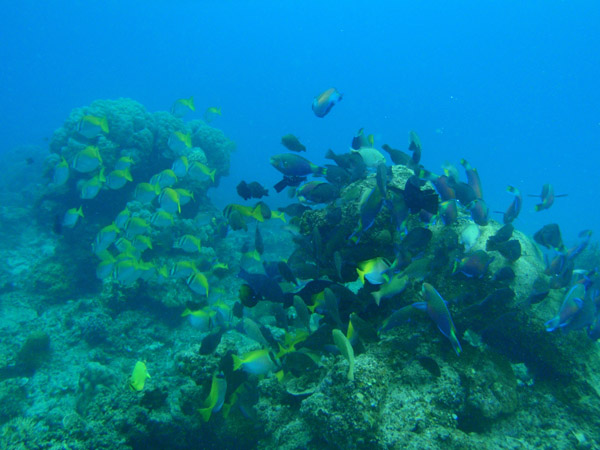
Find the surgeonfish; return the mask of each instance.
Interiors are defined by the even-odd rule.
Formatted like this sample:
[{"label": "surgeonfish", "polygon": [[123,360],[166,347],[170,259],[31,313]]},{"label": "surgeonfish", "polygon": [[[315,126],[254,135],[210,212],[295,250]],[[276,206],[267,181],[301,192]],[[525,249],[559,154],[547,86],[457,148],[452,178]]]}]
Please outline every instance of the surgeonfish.
[{"label": "surgeonfish", "polygon": [[132,242],[133,247],[137,250],[137,251],[142,252],[146,250],[147,249],[152,249],[152,245],[150,237],[149,237],[145,235],[136,235]]},{"label": "surgeonfish", "polygon": [[181,118],[188,112],[191,111],[195,111],[194,101],[193,96],[188,97],[190,98],[185,98],[177,99],[173,104],[170,111],[173,116]]},{"label": "surgeonfish", "polygon": [[127,222],[125,229],[125,233],[127,237],[131,239],[140,234],[144,234],[150,231],[150,226],[148,222],[144,219],[140,217],[131,217]]},{"label": "surgeonfish", "polygon": [[199,408],[199,412],[204,422],[208,422],[212,413],[220,411],[224,403],[225,397],[227,390],[227,382],[223,373],[219,372],[214,374],[212,378],[210,392],[203,404],[203,408]]},{"label": "surgeonfish", "polygon": [[86,138],[91,139],[102,133],[109,133],[109,129],[108,124],[106,117],[99,117],[91,115],[84,115],[80,120],[77,127],[77,132]]},{"label": "surgeonfish", "polygon": [[211,123],[213,119],[217,116],[221,116],[222,114],[221,108],[215,107],[208,107],[205,112],[203,117],[204,119],[207,123]]},{"label": "surgeonfish", "polygon": [[84,216],[81,205],[79,208],[72,208],[66,211],[62,222],[62,226],[68,228],[73,228],[77,224],[79,217],[83,218]]},{"label": "surgeonfish", "polygon": [[190,289],[195,292],[201,295],[208,297],[209,293],[209,284],[207,279],[205,275],[201,272],[196,272],[190,276],[187,280],[187,284]]},{"label": "surgeonfish", "polygon": [[61,157],[61,160],[54,166],[53,177],[53,182],[54,186],[61,186],[65,184],[69,177],[69,167],[68,163],[64,157]]},{"label": "surgeonfish", "polygon": [[172,214],[166,211],[162,210],[158,210],[151,216],[150,223],[155,226],[159,228],[164,228],[173,225],[174,219]]},{"label": "surgeonfish", "polygon": [[120,232],[119,228],[113,223],[113,224],[106,226],[99,231],[94,242],[93,247],[94,253],[97,254],[105,250],[115,241],[117,237]]},{"label": "surgeonfish", "polygon": [[141,361],[137,361],[132,372],[132,374],[129,379],[128,385],[132,391],[142,391],[144,388],[146,380],[150,377],[145,362]]},{"label": "surgeonfish", "polygon": [[460,355],[462,349],[457,336],[457,332],[448,309],[444,300],[434,287],[428,283],[423,283],[422,290],[422,294],[424,301],[415,303],[412,306],[427,312],[430,317],[436,324],[441,333],[449,339],[453,348],[457,355]]},{"label": "surgeonfish", "polygon": [[180,205],[183,206],[194,200],[194,193],[186,189],[180,188],[176,188],[175,191],[177,192],[179,199]]},{"label": "surgeonfish", "polygon": [[194,262],[186,260],[178,261],[171,267],[170,276],[174,278],[189,278],[190,276],[198,271]]},{"label": "surgeonfish", "polygon": [[409,134],[409,150],[413,152],[412,159],[414,163],[418,165],[420,161],[421,157],[422,149],[422,145],[419,137],[416,132],[411,130]]},{"label": "surgeonfish", "polygon": [[114,170],[128,170],[134,162],[134,160],[129,156],[123,156],[118,159],[116,163],[115,162]]},{"label": "surgeonfish", "polygon": [[206,307],[199,310],[193,311],[188,308],[185,309],[181,315],[183,317],[188,317],[189,321],[192,326],[201,330],[202,331],[208,331],[213,324],[216,313],[215,311]]},{"label": "surgeonfish", "polygon": [[94,146],[87,146],[87,147],[79,151],[75,156],[72,163],[72,167],[77,171],[83,173],[87,173],[91,172],[95,170],[102,164],[102,159],[98,147]]},{"label": "surgeonfish", "polygon": [[334,88],[329,88],[314,98],[312,104],[312,109],[315,115],[321,118],[328,114],[332,107],[337,103],[343,98],[343,94],[341,94]]}]

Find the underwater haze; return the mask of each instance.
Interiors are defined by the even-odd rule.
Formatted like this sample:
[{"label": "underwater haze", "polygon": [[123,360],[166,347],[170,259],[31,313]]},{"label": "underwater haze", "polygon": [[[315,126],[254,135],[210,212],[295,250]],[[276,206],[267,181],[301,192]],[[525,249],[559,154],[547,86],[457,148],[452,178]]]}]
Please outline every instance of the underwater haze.
[{"label": "underwater haze", "polygon": [[316,0],[20,1],[2,2],[0,18],[0,396],[0,449],[30,450],[341,449],[600,449],[600,267],[598,179],[600,164],[600,2],[543,0],[400,1]]}]

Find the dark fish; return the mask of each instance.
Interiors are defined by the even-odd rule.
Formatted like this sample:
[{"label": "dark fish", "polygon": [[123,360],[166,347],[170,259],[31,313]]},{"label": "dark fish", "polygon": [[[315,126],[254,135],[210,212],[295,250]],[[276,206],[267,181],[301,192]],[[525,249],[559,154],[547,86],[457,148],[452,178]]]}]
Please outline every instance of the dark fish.
[{"label": "dark fish", "polygon": [[507,266],[500,268],[495,274],[494,273],[493,280],[501,282],[507,281],[511,281],[515,279],[515,273],[513,269]]},{"label": "dark fish", "polygon": [[434,186],[442,201],[450,200],[456,198],[456,193],[454,189],[451,185],[451,180],[448,176],[444,175],[439,176],[431,172],[424,169],[421,169],[418,174],[418,178],[421,179],[430,181]]},{"label": "dark fish", "polygon": [[224,333],[227,331],[225,327],[221,327],[219,330],[208,335],[201,341],[201,345],[199,351],[200,355],[207,355],[211,354],[215,351],[219,344]]},{"label": "dark fish", "polygon": [[486,246],[486,250],[494,250],[496,245],[508,241],[512,236],[515,227],[510,224],[507,224],[500,228],[493,236],[489,237]]},{"label": "dark fish", "polygon": [[463,182],[456,183],[451,183],[456,199],[463,205],[467,205],[476,200],[476,196],[474,191],[471,186]]},{"label": "dark fish", "polygon": [[527,300],[527,304],[536,304],[540,302],[546,298],[550,290],[550,286],[546,279],[542,277],[537,277],[532,286],[532,290]]},{"label": "dark fish", "polygon": [[291,269],[288,264],[284,261],[279,261],[277,264],[277,268],[281,276],[285,281],[298,285],[298,282]]},{"label": "dark fish", "polygon": [[390,210],[392,220],[397,231],[401,231],[406,228],[406,220],[409,214],[409,208],[406,203],[404,197],[404,193],[393,190],[390,190],[390,195],[388,203]]},{"label": "dark fish", "polygon": [[369,343],[377,342],[379,338],[377,330],[373,326],[373,325],[360,317],[357,313],[354,312],[350,314],[350,322],[354,330],[363,341]]},{"label": "dark fish", "polygon": [[307,307],[303,299],[299,295],[294,295],[293,300],[293,304],[298,319],[303,326],[305,328],[310,331],[310,312]]},{"label": "dark fish", "polygon": [[259,229],[258,222],[256,223],[255,234],[255,248],[259,255],[262,255],[264,252],[264,244],[262,236]]},{"label": "dark fish", "polygon": [[263,219],[270,219],[272,215],[270,207],[263,201],[260,201],[255,204],[253,212],[254,211],[259,210],[260,212],[260,217],[261,215]]},{"label": "dark fish", "polygon": [[251,286],[247,284],[241,284],[239,291],[239,298],[242,305],[251,308],[255,306],[259,302],[260,298]]},{"label": "dark fish", "polygon": [[312,210],[311,206],[304,205],[300,203],[293,203],[284,207],[279,207],[278,210],[290,216],[296,217],[297,216],[301,216],[304,212],[308,210]]},{"label": "dark fish", "polygon": [[328,314],[333,320],[338,329],[343,329],[344,327],[340,317],[338,306],[338,299],[331,289],[325,287],[324,294],[324,303]]},{"label": "dark fish", "polygon": [[375,220],[383,205],[383,198],[377,185],[370,190],[364,192],[359,203],[359,221],[357,229],[352,234],[349,238],[351,240],[355,243],[358,243],[363,233],[369,229],[374,224]]},{"label": "dark fish", "polygon": [[376,182],[381,194],[384,199],[387,197],[387,169],[386,165],[382,163],[377,166],[376,175]]},{"label": "dark fish", "polygon": [[457,200],[452,199],[447,201],[440,203],[438,209],[438,214],[442,219],[445,225],[450,225],[456,222],[458,215],[458,211]]},{"label": "dark fish", "polygon": [[325,165],[326,173],[326,179],[328,182],[341,187],[347,185],[351,180],[351,176],[349,172],[345,169],[336,165]]},{"label": "dark fish", "polygon": [[415,176],[408,179],[405,185],[404,193],[405,205],[409,208],[411,213],[419,213],[422,209],[433,215],[437,214],[438,210],[439,197],[434,190],[428,189],[420,190],[420,180]]},{"label": "dark fish", "polygon": [[522,196],[519,190],[512,186],[508,186],[507,191],[515,196],[512,202],[506,211],[503,216],[503,222],[506,224],[512,223],[518,216],[522,207]]},{"label": "dark fish", "polygon": [[539,244],[545,247],[550,249],[554,249],[563,250],[564,246],[561,235],[560,229],[558,224],[553,223],[544,226],[534,234],[534,240]]},{"label": "dark fish", "polygon": [[324,158],[332,160],[340,167],[347,170],[350,174],[352,180],[354,181],[363,177],[367,169],[365,162],[358,152],[352,152],[344,154],[336,154],[329,148]]},{"label": "dark fish", "polygon": [[409,150],[413,152],[412,158],[415,164],[419,164],[421,158],[422,148],[421,142],[416,132],[410,130],[409,137]]},{"label": "dark fish", "polygon": [[423,369],[427,370],[431,375],[437,378],[441,376],[441,370],[439,366],[436,361],[432,358],[426,356],[422,356],[417,358],[417,360]]},{"label": "dark fish", "polygon": [[351,145],[352,149],[357,150],[364,147],[373,147],[374,143],[374,138],[372,134],[368,135],[364,135],[364,128],[360,128],[355,136],[353,137]]},{"label": "dark fish", "polygon": [[306,152],[306,147],[301,143],[297,137],[292,134],[285,134],[281,139],[281,144],[289,150],[297,152]]},{"label": "dark fish", "polygon": [[248,183],[248,185],[247,186],[250,192],[252,198],[255,198],[259,199],[263,197],[264,196],[268,196],[268,189],[266,189],[259,183],[255,181]]},{"label": "dark fish", "polygon": [[276,190],[277,194],[287,187],[294,187],[299,186],[302,182],[306,181],[306,177],[296,176],[284,176],[281,181],[280,181],[274,185],[274,189]]},{"label": "dark fish", "polygon": [[485,202],[481,199],[477,199],[467,206],[471,213],[471,217],[473,221],[477,224],[481,226],[486,226],[489,221],[489,209]]},{"label": "dark fish", "polygon": [[477,199],[482,200],[483,198],[482,187],[481,183],[480,178],[476,169],[471,166],[465,159],[461,159],[461,165],[465,168],[467,179],[469,185],[473,190]]},{"label": "dark fish", "polygon": [[242,180],[238,185],[237,184],[236,190],[239,196],[246,200],[250,199],[252,196],[251,192],[246,182]]},{"label": "dark fish", "polygon": [[453,274],[460,272],[469,277],[478,278],[482,278],[487,271],[488,267],[494,258],[489,256],[484,250],[479,250],[465,257],[454,264]]},{"label": "dark fish", "polygon": [[305,203],[306,201],[317,204],[326,203],[330,203],[339,197],[339,188],[332,184],[326,182],[313,180],[300,187],[297,191],[298,200]]},{"label": "dark fish", "polygon": [[418,308],[416,308],[411,305],[399,309],[395,311],[386,319],[384,321],[378,331],[380,335],[385,332],[401,325],[407,323],[417,314]]},{"label": "dark fish", "polygon": [[291,153],[273,155],[270,159],[270,164],[284,175],[291,177],[298,177],[312,174],[317,175],[325,175],[325,170],[299,155]]},{"label": "dark fish", "polygon": [[312,109],[315,115],[321,118],[328,114],[332,107],[337,103],[343,98],[343,94],[341,94],[334,88],[329,88],[314,98],[312,104]]},{"label": "dark fish", "polygon": [[415,167],[414,162],[410,155],[402,151],[393,148],[387,144],[384,144],[380,147],[389,154],[392,161],[396,165],[403,165],[411,168]]},{"label": "dark fish", "polygon": [[578,236],[581,240],[582,239],[580,243],[571,248],[566,252],[566,256],[569,261],[574,258],[582,252],[586,248],[588,244],[592,234],[592,230],[585,230],[580,232]]},{"label": "dark fish", "polygon": [[244,279],[256,294],[258,296],[273,302],[279,302],[283,301],[283,292],[278,283],[267,276],[263,274],[251,273],[242,268],[238,275],[240,278]]},{"label": "dark fish", "polygon": [[489,244],[489,240],[486,246],[486,250],[490,250],[497,251],[508,260],[511,262],[513,262],[519,259],[521,255],[521,245],[519,240],[514,239],[508,241],[497,244],[492,245],[490,248]]},{"label": "dark fish", "polygon": [[541,195],[528,195],[531,197],[541,197],[541,203],[536,205],[535,206],[535,211],[540,211],[548,209],[553,205],[555,198],[560,197],[564,197],[569,194],[563,194],[557,195],[554,193],[554,189],[553,185],[549,184],[544,184],[543,186]]}]

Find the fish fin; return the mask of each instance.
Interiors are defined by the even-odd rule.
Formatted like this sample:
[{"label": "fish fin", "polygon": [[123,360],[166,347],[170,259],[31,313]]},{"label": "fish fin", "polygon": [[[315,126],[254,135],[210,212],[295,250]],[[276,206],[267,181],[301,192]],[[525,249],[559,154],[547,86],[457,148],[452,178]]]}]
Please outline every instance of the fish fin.
[{"label": "fish fin", "polygon": [[232,355],[233,363],[233,369],[234,371],[240,369],[243,363],[242,359],[238,356],[236,355]]},{"label": "fish fin", "polygon": [[198,410],[204,422],[208,422],[211,416],[212,411],[212,407],[208,407],[206,408],[202,408]]}]

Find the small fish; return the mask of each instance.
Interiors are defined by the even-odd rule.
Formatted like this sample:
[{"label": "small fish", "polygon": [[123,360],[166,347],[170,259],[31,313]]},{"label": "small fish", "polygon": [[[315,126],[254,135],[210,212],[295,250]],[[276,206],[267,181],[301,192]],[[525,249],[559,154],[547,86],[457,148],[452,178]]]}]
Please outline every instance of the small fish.
[{"label": "small fish", "polygon": [[262,349],[249,352],[242,356],[232,355],[233,359],[233,370],[242,370],[248,373],[256,375],[264,375],[278,368],[275,356],[272,352],[267,349]]},{"label": "small fish", "polygon": [[178,179],[175,173],[170,169],[166,169],[151,177],[150,182],[151,185],[157,185],[161,190],[167,187],[171,187],[177,183]]},{"label": "small fish", "polygon": [[174,160],[171,169],[175,174],[178,178],[182,178],[187,174],[189,167],[189,162],[186,156],[183,155]]},{"label": "small fish", "polygon": [[151,227],[149,223],[144,219],[140,217],[131,217],[128,221],[125,227],[126,235],[130,239],[140,234],[144,234],[149,232]]},{"label": "small fish", "polygon": [[155,226],[159,228],[165,228],[173,225],[174,221],[174,218],[172,214],[166,211],[162,210],[158,210],[151,216],[150,223]]},{"label": "small fish", "polygon": [[69,166],[67,161],[62,156],[61,159],[54,167],[53,176],[53,184],[56,186],[60,186],[65,184],[69,177]]},{"label": "small fish", "polygon": [[144,203],[150,203],[160,194],[161,190],[160,186],[157,184],[152,184],[143,182],[137,184],[134,192],[134,196],[135,200]]},{"label": "small fish", "polygon": [[190,165],[188,171],[188,175],[193,179],[200,181],[202,181],[208,178],[214,183],[215,181],[216,169],[210,169],[207,165],[203,164],[198,161],[193,161]]},{"label": "small fish", "polygon": [[381,286],[379,290],[371,293],[374,299],[377,306],[379,306],[382,299],[392,297],[401,293],[405,290],[407,286],[409,281],[409,277],[400,272],[395,274],[391,279]]},{"label": "small fish", "polygon": [[221,108],[213,107],[208,107],[205,112],[204,115],[204,119],[207,123],[211,123],[213,121],[216,116],[220,116],[222,115]]},{"label": "small fish", "polygon": [[418,178],[430,181],[434,186],[442,201],[446,201],[457,198],[456,192],[451,182],[449,177],[445,175],[437,175],[431,172],[424,169],[421,169],[418,173]]},{"label": "small fish", "polygon": [[117,237],[120,232],[119,228],[113,223],[113,224],[106,226],[99,231],[93,244],[93,249],[95,254],[102,252],[108,248],[115,241]]},{"label": "small fish", "polygon": [[332,332],[333,339],[335,344],[340,351],[343,356],[347,359],[349,363],[349,367],[347,375],[348,380],[353,381],[354,379],[354,370],[355,360],[353,347],[347,337],[338,329],[334,329]]},{"label": "small fish", "polygon": [[458,356],[463,351],[457,336],[457,332],[448,309],[444,300],[434,287],[428,283],[423,283],[422,290],[422,296],[425,301],[415,303],[411,306],[427,312],[430,317],[436,324],[441,333],[449,339],[453,348]]},{"label": "small fish", "polygon": [[455,262],[452,274],[455,274],[459,272],[470,278],[482,278],[486,273],[489,266],[494,259],[494,257],[490,257],[484,250],[478,250],[470,255],[463,258],[459,261]]},{"label": "small fish", "polygon": [[193,311],[188,308],[186,308],[181,315],[183,317],[188,317],[191,325],[203,331],[208,331],[211,327],[213,323],[216,313],[213,309],[205,308],[199,310]]},{"label": "small fish", "polygon": [[377,168],[378,165],[385,164],[386,160],[384,155],[376,149],[371,147],[363,147],[355,151],[353,148],[352,152],[358,153],[361,157],[365,165],[369,168]]},{"label": "small fish", "polygon": [[328,114],[332,107],[337,103],[343,98],[343,94],[341,94],[334,88],[329,88],[322,93],[315,97],[312,103],[312,109],[315,115],[321,118]]},{"label": "small fish", "polygon": [[390,269],[390,265],[388,261],[381,257],[376,257],[359,263],[356,270],[363,285],[365,284],[365,279],[372,284],[382,284],[389,281],[389,277],[385,273]]},{"label": "small fish", "polygon": [[132,177],[128,169],[123,170],[114,170],[106,176],[106,185],[111,189],[116,190],[121,189],[129,180],[129,182],[133,181]]},{"label": "small fish", "polygon": [[297,177],[313,174],[316,175],[325,175],[325,169],[314,164],[305,158],[299,155],[291,153],[272,155],[270,159],[270,164],[276,169],[286,176]]},{"label": "small fish", "polygon": [[202,339],[201,344],[199,351],[199,354],[204,355],[209,355],[213,353],[216,349],[220,343],[223,335],[227,330],[225,327],[220,327],[220,329],[208,335]]},{"label": "small fish", "polygon": [[564,246],[559,226],[558,224],[552,223],[544,226],[534,234],[534,241],[539,244],[549,249],[555,249],[559,251],[564,250]]},{"label": "small fish", "polygon": [[204,422],[208,422],[213,412],[214,413],[220,411],[223,406],[227,389],[227,382],[223,373],[219,372],[214,374],[212,378],[210,392],[203,404],[203,408],[199,408],[199,412]]},{"label": "small fish", "polygon": [[108,252],[104,252],[98,255],[101,259],[100,263],[96,266],[96,277],[101,280],[103,280],[111,276],[113,272],[116,259]]},{"label": "small fish", "polygon": [[176,188],[175,190],[178,195],[179,199],[180,205],[183,206],[194,200],[194,193],[186,189],[180,188]]},{"label": "small fish", "polygon": [[209,284],[207,279],[205,275],[201,272],[197,272],[189,277],[187,280],[187,284],[190,289],[195,292],[201,295],[208,297],[209,293]]},{"label": "small fish", "polygon": [[488,225],[489,219],[488,221],[489,213],[489,209],[484,200],[480,199],[476,199],[467,206],[471,213],[471,217],[474,222],[479,225],[484,226]]},{"label": "small fish", "polygon": [[519,190],[512,186],[508,186],[507,191],[515,196],[512,202],[506,211],[503,216],[503,223],[506,224],[512,223],[518,216],[521,210],[522,204],[522,196]]},{"label": "small fish", "polygon": [[174,131],[168,139],[167,144],[170,149],[177,154],[180,154],[185,152],[192,147],[192,141],[190,133],[184,133],[180,131]]},{"label": "small fish", "polygon": [[461,159],[460,163],[465,169],[467,177],[468,184],[473,190],[477,199],[482,200],[483,198],[482,187],[481,183],[480,178],[476,169],[471,166],[465,159]]},{"label": "small fish", "polygon": [[555,198],[568,196],[568,194],[564,194],[556,195],[554,192],[554,188],[552,184],[544,184],[543,186],[541,195],[528,195],[531,197],[540,197],[542,203],[535,205],[535,211],[538,212],[544,210],[549,209],[554,203]]},{"label": "small fish", "polygon": [[291,151],[300,152],[306,152],[306,147],[301,143],[297,137],[292,134],[285,134],[281,139],[281,144]]},{"label": "small fish", "polygon": [[262,236],[259,229],[258,222],[256,222],[255,235],[255,248],[257,252],[261,255],[264,253],[264,244]]},{"label": "small fish", "polygon": [[151,240],[148,236],[142,235],[136,235],[132,242],[133,247],[140,252],[142,252],[146,250],[147,249],[152,249],[152,245]]},{"label": "small fish", "polygon": [[456,222],[458,215],[458,209],[457,200],[453,199],[445,201],[439,204],[438,211],[438,216],[442,218],[443,223],[446,225],[450,225]]},{"label": "small fish", "polygon": [[415,166],[410,155],[402,151],[393,148],[387,144],[383,144],[382,149],[388,153],[394,165],[402,165],[406,166],[410,168],[414,168]]},{"label": "small fish", "polygon": [[329,203],[339,198],[339,189],[334,185],[323,181],[313,180],[303,185],[296,191],[298,200],[301,202],[308,202],[316,204]]},{"label": "small fish", "polygon": [[376,184],[371,190],[364,191],[359,202],[359,211],[360,211],[358,227],[352,234],[349,239],[355,243],[358,243],[363,233],[369,229],[375,222],[375,220],[380,211],[383,206],[383,198],[379,188]]},{"label": "small fish", "polygon": [[146,363],[138,360],[135,365],[131,375],[129,379],[128,385],[132,391],[141,391],[144,389],[145,383],[148,378],[151,378],[147,370]]},{"label": "small fish", "polygon": [[422,145],[419,137],[416,132],[410,130],[409,137],[409,150],[413,152],[412,158],[415,164],[419,164],[421,156],[422,150]]},{"label": "small fish", "polygon": [[195,111],[194,101],[193,96],[188,97],[190,98],[185,98],[177,99],[173,104],[170,111],[173,116],[177,117],[183,117],[187,112],[191,111]]},{"label": "small fish", "polygon": [[182,236],[173,244],[173,248],[178,248],[182,250],[187,253],[191,253],[200,252],[201,248],[201,240],[190,234],[187,234]]},{"label": "small fish", "polygon": [[188,278],[192,275],[198,271],[194,262],[186,260],[181,260],[183,261],[178,261],[173,265],[169,274],[173,278]]},{"label": "small fish", "polygon": [[135,162],[134,161],[130,156],[123,156],[119,158],[115,164],[114,170],[122,170],[124,171],[130,169],[131,165]]},{"label": "small fish", "polygon": [[552,319],[545,323],[546,330],[550,332],[562,327],[566,327],[582,308],[584,303],[585,291],[585,286],[582,284],[576,284],[567,292],[557,315]]},{"label": "small fish", "polygon": [[81,205],[79,208],[72,208],[68,210],[63,217],[62,226],[68,228],[73,228],[77,224],[79,217],[83,218],[84,216]]},{"label": "small fish", "polygon": [[163,189],[158,198],[159,203],[161,208],[165,211],[169,213],[174,213],[176,212],[181,213],[181,207],[178,194],[175,190],[169,187]]},{"label": "small fish", "polygon": [[374,138],[373,134],[365,135],[364,132],[364,128],[360,128],[357,133],[353,138],[351,144],[351,148],[357,150],[364,147],[374,147]]},{"label": "small fish", "polygon": [[248,183],[242,180],[237,186],[236,189],[237,193],[245,200],[252,198],[260,199],[264,196],[268,196],[268,189],[266,189],[259,183],[255,181]]},{"label": "small fish", "polygon": [[99,117],[91,115],[84,115],[80,120],[77,127],[77,132],[86,138],[91,139],[102,133],[108,134],[109,130],[108,123],[106,117]]},{"label": "small fish", "polygon": [[74,158],[72,164],[73,169],[79,172],[84,173],[88,173],[93,171],[97,169],[102,163],[102,159],[98,147],[92,146],[88,146],[77,153]]},{"label": "small fish", "polygon": [[100,173],[86,181],[81,184],[80,198],[85,199],[92,199],[97,196],[106,180],[103,169],[101,169]]}]

